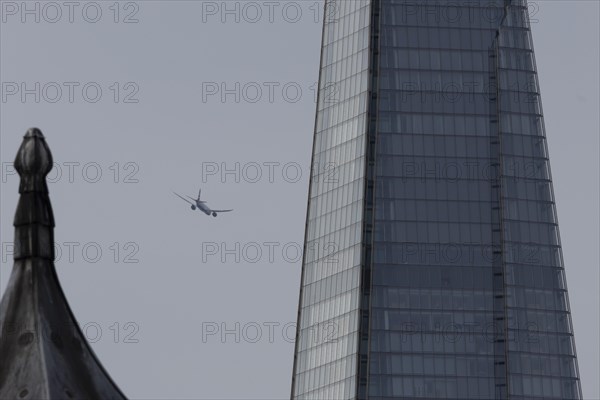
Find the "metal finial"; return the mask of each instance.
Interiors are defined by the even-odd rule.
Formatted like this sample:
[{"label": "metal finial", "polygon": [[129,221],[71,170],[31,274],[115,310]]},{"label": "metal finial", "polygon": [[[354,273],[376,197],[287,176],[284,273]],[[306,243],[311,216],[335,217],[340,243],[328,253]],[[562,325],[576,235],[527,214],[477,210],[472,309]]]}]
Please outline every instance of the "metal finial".
[{"label": "metal finial", "polygon": [[15,231],[14,260],[32,257],[38,257],[54,261],[54,238],[53,233],[54,219],[46,182],[46,176],[52,168],[53,162],[52,155],[43,135],[39,129],[33,128],[28,130],[18,151],[14,163],[15,168],[21,177],[19,189],[20,196],[14,221]]},{"label": "metal finial", "polygon": [[46,175],[51,171],[53,164],[52,156],[49,148],[41,131],[37,128],[30,128],[25,135],[14,162],[14,167],[21,177],[21,182],[19,192],[22,193],[29,191],[40,191],[47,192],[47,186],[45,180]]}]

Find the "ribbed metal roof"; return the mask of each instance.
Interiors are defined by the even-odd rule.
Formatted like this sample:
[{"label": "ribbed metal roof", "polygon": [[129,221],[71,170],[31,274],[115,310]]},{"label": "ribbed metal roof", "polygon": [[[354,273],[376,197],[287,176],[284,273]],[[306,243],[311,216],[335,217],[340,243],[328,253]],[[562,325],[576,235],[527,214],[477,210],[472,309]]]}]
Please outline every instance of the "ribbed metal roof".
[{"label": "ribbed metal roof", "polygon": [[0,303],[0,399],[126,399],[122,393],[99,362],[80,329],[61,288],[54,265],[54,219],[46,183],[46,176],[53,167],[52,156],[41,130],[34,128],[27,132],[17,154],[14,165],[21,178],[19,190],[20,196],[15,217],[14,264],[8,285]]}]

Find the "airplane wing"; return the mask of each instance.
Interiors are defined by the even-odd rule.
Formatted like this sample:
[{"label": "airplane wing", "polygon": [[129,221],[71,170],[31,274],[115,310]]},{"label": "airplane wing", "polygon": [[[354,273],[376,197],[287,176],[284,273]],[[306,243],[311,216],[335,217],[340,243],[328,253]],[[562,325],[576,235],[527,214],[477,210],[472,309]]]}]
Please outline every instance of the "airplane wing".
[{"label": "airplane wing", "polygon": [[175,192],[173,192],[174,194],[183,200],[187,202],[192,205],[194,205],[196,204],[182,196]]},{"label": "airplane wing", "polygon": [[226,212],[230,212],[234,210],[232,209],[228,210],[211,210],[211,212],[222,213]]}]

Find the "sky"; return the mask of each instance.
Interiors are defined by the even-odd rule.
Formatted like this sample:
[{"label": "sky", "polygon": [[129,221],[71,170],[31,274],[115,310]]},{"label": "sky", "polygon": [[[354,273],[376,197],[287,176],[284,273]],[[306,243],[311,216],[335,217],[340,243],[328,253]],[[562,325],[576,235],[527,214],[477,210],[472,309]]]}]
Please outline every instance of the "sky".
[{"label": "sky", "polygon": [[[247,2],[225,1],[17,2],[1,0],[0,5],[0,158],[2,169],[0,192],[0,295],[4,292],[12,266],[13,217],[18,197],[18,178],[11,165],[26,129],[37,125],[44,133],[57,164],[47,178],[56,221],[57,272],[69,302],[95,353],[128,398],[163,399],[270,399],[289,398],[309,174],[323,16],[321,1]],[[530,3],[532,26],[584,398],[599,399],[599,193],[599,2],[544,0]],[[213,218],[193,211],[171,191],[196,196],[200,187],[209,207],[236,211]]]}]

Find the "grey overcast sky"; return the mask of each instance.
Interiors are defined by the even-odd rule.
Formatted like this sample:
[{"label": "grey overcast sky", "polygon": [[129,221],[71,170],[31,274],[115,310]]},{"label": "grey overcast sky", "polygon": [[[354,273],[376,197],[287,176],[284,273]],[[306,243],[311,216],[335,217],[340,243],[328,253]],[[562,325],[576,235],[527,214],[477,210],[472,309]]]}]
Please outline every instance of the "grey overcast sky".
[{"label": "grey overcast sky", "polygon": [[[2,257],[0,269],[0,293],[4,292],[12,266],[13,217],[18,197],[18,178],[10,167],[26,129],[35,125],[43,130],[57,163],[49,186],[56,219],[57,269],[64,291],[95,352],[122,390],[131,398],[158,399],[276,399],[289,397],[300,272],[298,249],[303,239],[322,22],[322,1],[274,2],[270,9],[264,2],[156,1],[111,2],[17,2],[1,0],[0,77],[2,84],[0,118],[2,177],[0,202]],[[584,397],[599,399],[599,160],[599,1],[530,1],[534,38]],[[193,212],[171,190],[195,196],[200,186],[210,207],[236,209],[215,219]]]}]

